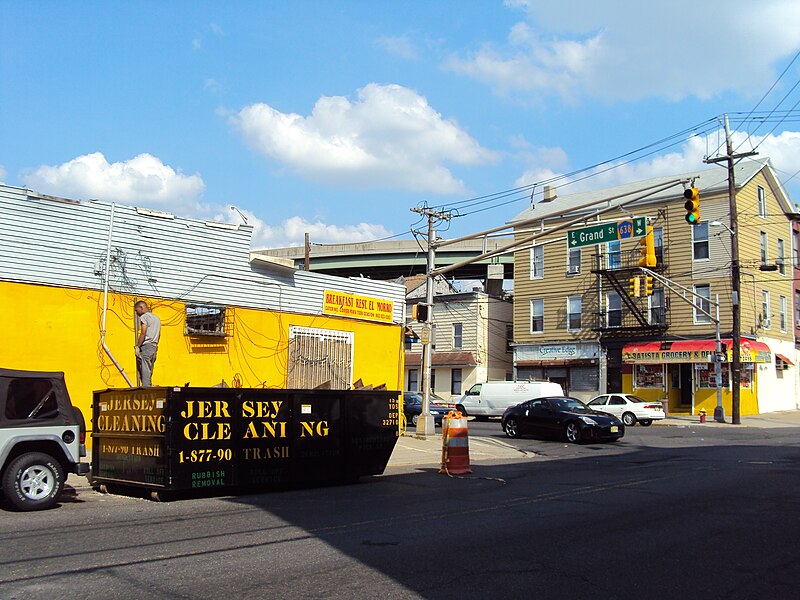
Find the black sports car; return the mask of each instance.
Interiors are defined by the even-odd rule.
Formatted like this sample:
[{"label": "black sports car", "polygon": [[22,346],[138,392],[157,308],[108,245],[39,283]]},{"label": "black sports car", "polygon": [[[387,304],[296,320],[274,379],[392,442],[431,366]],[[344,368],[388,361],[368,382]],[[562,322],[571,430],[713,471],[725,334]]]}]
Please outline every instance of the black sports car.
[{"label": "black sports car", "polygon": [[505,410],[501,422],[502,427],[508,437],[519,437],[525,434],[566,440],[575,444],[589,441],[616,441],[624,436],[625,425],[613,415],[592,409],[579,400],[569,397],[544,397],[527,401]]}]

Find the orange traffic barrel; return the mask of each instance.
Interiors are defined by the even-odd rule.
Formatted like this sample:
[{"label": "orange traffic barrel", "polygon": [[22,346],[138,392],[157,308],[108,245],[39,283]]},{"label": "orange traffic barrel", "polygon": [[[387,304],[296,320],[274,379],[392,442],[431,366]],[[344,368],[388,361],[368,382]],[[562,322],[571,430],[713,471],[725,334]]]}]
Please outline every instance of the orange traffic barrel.
[{"label": "orange traffic barrel", "polygon": [[467,418],[457,411],[451,411],[443,418],[442,429],[442,460],[439,473],[457,475],[471,473],[469,454]]}]

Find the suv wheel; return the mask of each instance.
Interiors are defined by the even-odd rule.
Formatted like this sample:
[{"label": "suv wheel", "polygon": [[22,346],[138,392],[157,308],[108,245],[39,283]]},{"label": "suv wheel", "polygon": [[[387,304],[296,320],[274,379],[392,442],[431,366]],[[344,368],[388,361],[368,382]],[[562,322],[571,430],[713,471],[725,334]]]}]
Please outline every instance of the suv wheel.
[{"label": "suv wheel", "polygon": [[10,503],[19,510],[25,511],[40,510],[50,508],[55,505],[63,489],[64,483],[64,473],[61,464],[50,455],[37,452],[22,454],[11,462],[3,475],[2,486],[4,494]]}]

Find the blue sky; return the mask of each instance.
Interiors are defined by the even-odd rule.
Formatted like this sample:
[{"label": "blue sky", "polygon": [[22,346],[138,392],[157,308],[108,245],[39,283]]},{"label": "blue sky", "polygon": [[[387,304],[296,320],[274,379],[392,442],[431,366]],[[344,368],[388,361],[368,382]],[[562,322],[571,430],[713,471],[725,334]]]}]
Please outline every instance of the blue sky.
[{"label": "blue sky", "polygon": [[[653,154],[635,153],[634,160],[578,182],[557,181],[561,193],[702,168],[704,155],[715,153],[718,139],[716,116],[731,112],[737,146],[771,157],[795,202],[800,185],[800,112],[795,104],[800,98],[800,59],[790,63],[800,48],[800,3],[780,0],[709,2],[676,1],[656,6],[621,0],[603,2],[465,1],[347,2],[2,2],[0,11],[0,181],[70,198],[96,198],[205,218],[238,220],[233,204],[255,225],[255,247],[301,244],[306,230],[317,243],[373,239],[407,232],[416,219],[409,209],[419,204],[450,207],[468,199],[542,181],[617,157],[678,133]],[[503,223],[528,206],[529,190],[479,205],[487,210],[454,218],[447,235],[460,235]],[[785,73],[749,119],[744,119],[785,69]],[[766,121],[753,119],[775,109]]]}]

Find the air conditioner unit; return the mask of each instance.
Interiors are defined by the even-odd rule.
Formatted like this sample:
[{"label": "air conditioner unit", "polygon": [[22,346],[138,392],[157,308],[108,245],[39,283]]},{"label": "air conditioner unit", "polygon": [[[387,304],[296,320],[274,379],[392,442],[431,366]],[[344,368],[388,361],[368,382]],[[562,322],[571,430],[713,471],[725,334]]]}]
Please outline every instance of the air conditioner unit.
[{"label": "air conditioner unit", "polygon": [[576,274],[580,273],[580,266],[578,265],[570,265],[572,266],[568,266],[567,273],[568,274]]}]

